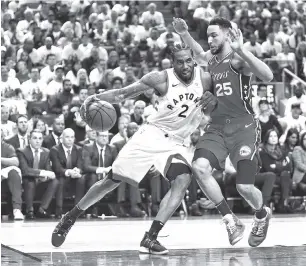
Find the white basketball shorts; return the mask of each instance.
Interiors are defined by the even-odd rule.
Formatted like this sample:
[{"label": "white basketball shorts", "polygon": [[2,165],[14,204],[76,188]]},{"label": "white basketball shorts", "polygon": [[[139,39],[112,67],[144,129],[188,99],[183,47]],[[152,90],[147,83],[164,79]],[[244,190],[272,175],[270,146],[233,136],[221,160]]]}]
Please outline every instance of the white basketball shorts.
[{"label": "white basketball shorts", "polygon": [[[112,166],[113,174],[119,175],[123,181],[130,183],[131,185],[138,186],[138,185],[147,173],[150,168],[154,165],[157,170],[166,178],[166,174],[172,162],[178,163],[177,162],[183,163],[190,167],[192,162],[193,155],[193,151],[189,148],[185,146],[177,140],[173,138],[165,136],[166,133],[162,130],[153,125],[145,124],[139,128],[139,129],[123,148],[116,159]],[[114,179],[118,178],[114,175]]]}]

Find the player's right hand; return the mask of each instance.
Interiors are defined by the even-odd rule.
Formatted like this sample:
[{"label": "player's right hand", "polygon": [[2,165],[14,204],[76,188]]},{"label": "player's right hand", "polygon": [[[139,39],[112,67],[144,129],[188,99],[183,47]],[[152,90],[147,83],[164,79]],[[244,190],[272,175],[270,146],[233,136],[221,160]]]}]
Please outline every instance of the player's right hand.
[{"label": "player's right hand", "polygon": [[186,22],[184,22],[186,21],[180,18],[177,18],[173,17],[173,21],[172,23],[175,30],[178,34],[183,34],[187,32],[188,30],[188,26]]},{"label": "player's right hand", "polygon": [[204,112],[210,113],[216,107],[218,103],[217,97],[213,95],[210,91],[205,91],[201,98],[199,103],[201,106]]}]

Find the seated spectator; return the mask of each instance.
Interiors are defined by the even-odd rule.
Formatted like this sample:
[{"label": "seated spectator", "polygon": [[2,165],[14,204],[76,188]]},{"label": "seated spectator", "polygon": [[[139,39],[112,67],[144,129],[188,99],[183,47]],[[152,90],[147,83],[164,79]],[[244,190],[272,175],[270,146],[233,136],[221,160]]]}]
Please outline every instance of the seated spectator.
[{"label": "seated spectator", "polygon": [[103,26],[103,30],[107,33],[110,29],[117,30],[118,28],[118,21],[119,21],[118,17],[118,13],[114,10],[112,10],[110,15],[112,19],[104,21]]},{"label": "seated spectator", "polygon": [[89,82],[88,74],[84,68],[82,68],[78,70],[77,75],[76,83],[77,84],[73,85],[73,91],[76,95],[77,94],[82,90],[85,89],[87,90],[90,83]]},{"label": "seated spectator", "polygon": [[88,33],[84,32],[86,33],[83,33],[82,40],[81,40],[82,42],[79,47],[79,48],[83,53],[85,56],[85,57],[89,56],[92,48],[93,48],[93,44],[90,41],[90,39]]},{"label": "seated spectator", "polygon": [[119,56],[119,58],[122,57],[126,57],[127,59],[129,58],[129,54],[127,50],[128,47],[127,46],[124,42],[123,39],[118,38],[116,43],[115,46],[115,50]]},{"label": "seated spectator", "polygon": [[30,25],[33,20],[33,11],[31,9],[27,8],[24,12],[24,20],[20,20],[17,25],[16,30],[19,32],[23,32],[21,33],[26,34],[28,31]]},{"label": "seated spectator", "polygon": [[261,129],[261,139],[263,139],[266,134],[268,130],[272,129],[276,129],[279,137],[280,136],[283,134],[283,130],[282,127],[278,121],[276,116],[272,114],[272,110],[270,108],[269,104],[267,100],[260,100],[259,103],[259,108],[260,112],[258,116],[258,119],[260,123]]},{"label": "seated spectator", "polygon": [[6,140],[6,142],[12,146],[15,150],[19,148],[23,148],[22,149],[29,145],[28,140],[28,117],[25,115],[19,115],[16,122],[17,124],[17,134],[16,134],[12,137]]},{"label": "seated spectator", "polygon": [[281,43],[283,46],[288,43],[289,35],[280,30],[280,21],[278,20],[274,20],[273,22],[272,29],[275,35],[275,40]]},{"label": "seated spectator", "polygon": [[165,58],[166,58],[172,61],[172,50],[174,46],[174,42],[173,35],[170,33],[166,35],[166,39],[167,39],[165,48],[163,48],[160,52],[160,58],[161,60]]},{"label": "seated spectator", "polygon": [[24,41],[24,43],[23,47],[18,50],[17,53],[17,60],[18,62],[21,58],[22,60],[22,53],[25,52],[28,54],[29,58],[33,64],[34,65],[38,64],[40,62],[40,58],[38,53],[36,49],[34,47],[34,42],[32,39],[28,38]]},{"label": "seated spectator", "polygon": [[145,39],[142,40],[141,39],[139,45],[132,49],[129,61],[131,66],[139,68],[140,66],[141,68],[142,63],[144,63],[150,67],[151,66],[154,64],[153,53],[149,46],[147,44],[147,40]]},{"label": "seated spectator", "polygon": [[257,38],[255,34],[251,34],[250,37],[250,41],[245,42],[243,45],[246,50],[254,54],[256,57],[261,58],[262,58],[263,54],[262,53],[262,48],[261,44],[257,42]]},{"label": "seated spectator", "polygon": [[36,67],[31,69],[30,77],[27,81],[23,82],[21,86],[21,90],[23,94],[25,100],[29,102],[37,102],[46,101],[46,92],[45,94],[46,85],[44,82],[39,79],[39,71]]},{"label": "seated spectator", "polygon": [[2,188],[4,187],[4,183],[6,182],[10,193],[12,197],[13,213],[14,220],[23,220],[24,217],[21,211],[22,205],[22,182],[20,169],[18,168],[19,164],[19,161],[15,152],[15,149],[11,145],[4,142],[3,131],[1,127],[1,178]]},{"label": "seated spectator", "polygon": [[37,49],[37,53],[38,53],[40,58],[40,62],[43,64],[45,64],[46,60],[48,55],[51,54],[55,55],[56,59],[56,63],[60,63],[60,62],[62,58],[62,50],[58,47],[53,45],[53,41],[51,37],[46,37],[44,43],[45,45]]},{"label": "seated spectator", "polygon": [[138,81],[138,79],[135,75],[135,73],[132,67],[128,66],[126,69],[126,77],[124,85],[124,87],[128,86]]},{"label": "seated spectator", "polygon": [[158,39],[158,45],[160,49],[163,49],[166,45],[167,39],[166,37],[168,33],[172,34],[174,42],[181,42],[181,37],[176,33],[172,24],[173,23],[169,23],[167,27],[167,31],[163,32]]},{"label": "seated spectator", "polygon": [[71,60],[82,61],[85,57],[85,55],[80,47],[80,43],[79,38],[74,37],[71,44],[65,46],[63,49],[61,58],[64,60]]},{"label": "seated spectator", "polygon": [[302,191],[303,195],[306,195],[306,132],[301,135],[300,141],[300,145],[295,147],[293,151],[292,156],[294,164],[293,181],[293,188],[297,187]]},{"label": "seated spectator", "polygon": [[[141,210],[138,206],[139,203],[141,203],[141,198],[140,194],[139,189],[128,184],[124,182],[122,182],[119,186],[117,192],[117,201],[119,205],[119,211],[118,216],[121,217],[130,217],[128,216],[137,217],[143,217],[145,216],[145,212]],[[112,143],[118,154],[120,151],[132,136],[136,133],[138,129],[138,125],[136,123],[132,122],[127,125],[127,138],[123,140],[116,142]],[[126,212],[125,208],[123,206],[127,199],[126,191],[127,187],[129,191],[129,201],[131,206],[130,207],[130,212]]]},{"label": "seated spectator", "polygon": [[71,81],[72,85],[78,86],[77,85],[77,75],[78,71],[82,68],[82,63],[79,61],[74,61],[76,62],[71,61],[72,65],[72,67],[70,71],[69,70],[65,77],[65,78]]},{"label": "seated spectator", "polygon": [[114,69],[118,67],[119,65],[119,57],[117,52],[113,50],[109,53],[109,57],[107,63],[107,69]]},{"label": "seated spectator", "polygon": [[[50,36],[52,39],[54,44],[59,46],[59,48],[61,48],[63,47],[59,45],[59,40],[62,38],[65,38],[65,36],[64,32],[61,31],[61,27],[62,25],[60,21],[56,20],[55,19],[52,23],[52,28],[47,32],[47,36]],[[72,35],[73,37],[73,31],[70,29],[68,29],[72,31],[71,37]],[[72,37],[71,38],[72,40]]]},{"label": "seated spectator", "polygon": [[282,52],[282,46],[280,42],[275,41],[275,35],[273,32],[268,34],[268,39],[262,43],[262,52],[264,57],[266,58],[270,58],[274,57],[278,54]]},{"label": "seated spectator", "polygon": [[127,61],[126,57],[120,57],[119,62],[119,67],[115,68],[112,72],[111,75],[113,78],[118,77],[120,77],[124,82],[126,78],[126,73]]},{"label": "seated spectator", "polygon": [[57,45],[62,49],[63,49],[67,46],[71,46],[72,42],[74,38],[74,33],[73,29],[69,28],[68,28],[63,32],[64,34],[64,36],[58,36],[60,37],[57,42]]},{"label": "seated spectator", "polygon": [[148,11],[143,12],[143,13],[139,21],[142,23],[146,20],[151,22],[151,26],[153,27],[157,27],[159,31],[161,31],[165,30],[165,23],[163,15],[161,12],[156,11],[156,4],[154,3],[150,3],[148,6]]},{"label": "seated spectator", "polygon": [[57,65],[54,69],[55,75],[53,79],[48,84],[46,88],[45,92],[47,96],[52,96],[58,94],[61,90],[62,92],[63,87],[64,71],[64,67],[61,65]]},{"label": "seated spectator", "polygon": [[26,206],[26,218],[31,220],[35,219],[34,214],[33,202],[34,200],[36,187],[41,183],[47,182],[47,189],[43,195],[39,209],[36,215],[41,218],[49,218],[50,216],[47,211],[49,206],[58,186],[58,182],[53,171],[52,173],[51,168],[49,154],[49,149],[42,148],[43,136],[41,132],[37,130],[33,130],[30,134],[30,145],[23,149],[18,149],[17,154],[19,161],[22,174],[24,189],[24,194]]},{"label": "seated spectator", "polygon": [[148,38],[147,39],[147,43],[149,47],[153,50],[154,49],[159,49],[160,47],[158,45],[159,32],[157,28],[152,28],[150,33],[150,37]]},{"label": "seated spectator", "polygon": [[[80,141],[84,140],[86,132],[85,131],[86,122],[83,121],[80,115],[79,110],[81,105],[78,101],[78,103],[73,103],[72,101],[72,103],[69,107],[69,109],[67,117],[65,119],[65,128],[70,128],[74,130],[75,134],[75,139],[76,143],[80,142]],[[82,93],[83,89],[79,92]]]},{"label": "seated spectator", "polygon": [[48,102],[48,109],[49,113],[58,115],[62,113],[62,108],[65,104],[69,104],[71,103],[73,98],[72,89],[72,84],[70,80],[68,79],[64,79],[63,82],[63,91],[55,95],[49,97]]},{"label": "seated spectator", "polygon": [[283,52],[277,54],[276,58],[278,61],[279,67],[281,71],[285,68],[287,68],[291,71],[295,72],[295,59],[296,61],[295,54],[292,52],[290,52],[289,44],[285,43],[283,45]]},{"label": "seated spectator", "polygon": [[48,54],[46,57],[46,66],[40,70],[40,80],[46,84],[47,84],[52,80],[55,75],[55,74],[56,56],[53,54]]},{"label": "seated spectator", "polygon": [[86,134],[86,135],[84,140],[77,143],[77,145],[82,147],[87,144],[93,144],[94,141],[96,141],[96,131],[92,130],[87,124],[85,128]]},{"label": "seated spectator", "polygon": [[42,132],[44,137],[48,135],[49,135],[49,131],[48,126],[42,119],[39,119],[35,121],[33,125],[33,129],[36,129]]},{"label": "seated spectator", "polygon": [[275,173],[277,177],[276,182],[280,185],[281,191],[281,199],[278,208],[278,212],[285,212],[289,211],[288,200],[290,194],[291,186],[291,181],[292,163],[288,155],[284,153],[279,144],[277,133],[275,130],[271,129],[266,134],[263,140],[263,146],[260,152],[260,157],[262,164],[261,173],[270,172]]},{"label": "seated spectator", "polygon": [[304,41],[299,43],[297,48],[296,50],[296,54],[297,70],[298,76],[302,78],[304,80],[306,80],[306,41]]},{"label": "seated spectator", "polygon": [[62,115],[58,115],[54,120],[52,126],[52,133],[44,137],[43,141],[42,146],[50,150],[53,146],[58,145],[62,142],[61,141],[60,139],[62,134],[65,127],[64,121]]},{"label": "seated spectator", "polygon": [[[18,79],[18,75],[17,73],[17,78],[10,78],[8,74],[8,67],[4,65],[2,65],[1,68],[1,97],[4,98],[10,98],[15,94],[14,90],[20,88],[20,83]],[[28,76],[27,79],[29,78]]]},{"label": "seated spectator", "polygon": [[99,87],[102,83],[103,78],[106,70],[107,68],[107,63],[104,59],[100,59],[98,63],[94,69],[90,71],[89,79],[90,83],[94,85],[95,87]]},{"label": "seated spectator", "polygon": [[103,54],[100,58],[100,52],[99,48],[95,47],[93,47],[90,52],[89,56],[84,59],[82,63],[82,66],[85,70],[86,68],[87,73],[91,73],[92,70],[98,65],[100,60],[104,60],[106,61],[108,60],[108,56],[104,56]]},{"label": "seated spectator", "polygon": [[282,149],[284,152],[284,153],[289,155],[289,158],[291,158],[292,154],[293,151],[296,146],[299,145],[299,132],[294,128],[290,129],[289,129],[287,133],[286,138],[283,145],[282,144]]},{"label": "seated spectator", "polygon": [[284,124],[286,129],[285,129],[284,133],[280,139],[280,143],[283,143],[288,130],[292,128],[296,128],[297,129],[299,133],[304,130],[306,130],[306,117],[305,117],[301,115],[302,113],[301,109],[300,104],[292,104],[291,112],[291,116],[285,116],[284,118],[280,118],[279,121]]},{"label": "seated spectator", "polygon": [[143,117],[144,109],[146,106],[145,102],[139,100],[134,103],[134,110],[132,114],[130,116],[130,121],[135,123],[140,126],[141,125],[144,123]]},{"label": "seated spectator", "polygon": [[63,131],[61,138],[61,143],[51,148],[50,153],[50,158],[52,165],[52,169],[55,174],[59,184],[58,189],[56,193],[56,218],[61,218],[63,209],[64,193],[66,187],[69,186],[70,187],[74,185],[75,189],[75,203],[76,205],[85,194],[85,180],[82,176],[81,170],[82,164],[82,153],[80,148],[74,144],[75,137],[74,130],[68,128]]},{"label": "seated spectator", "polygon": [[292,104],[300,104],[301,111],[306,114],[306,97],[303,86],[301,83],[298,83],[298,84],[294,86],[294,96],[293,96],[290,98],[288,100],[286,104],[285,111],[285,116],[291,116]]},{"label": "seated spectator", "polygon": [[[109,136],[108,132],[96,132],[96,141],[91,144],[87,144],[83,146],[82,155],[83,163],[82,167],[82,171],[85,176],[85,179],[87,183],[89,188],[95,183],[99,180],[103,179],[110,170],[113,163],[117,155],[116,149],[109,145]],[[91,213],[92,217],[96,218],[98,214],[97,210],[94,206]]]},{"label": "seated spectator", "polygon": [[127,27],[125,25],[125,21],[123,20],[119,20],[118,25],[118,32],[117,30],[118,36],[118,38],[120,41],[121,39],[123,44],[128,45],[131,43],[132,39],[132,35],[129,31]]},{"label": "seated spectator", "polygon": [[305,29],[304,29],[303,25],[297,25],[294,30],[295,31],[289,38],[288,43],[291,49],[295,49],[297,48],[299,43],[304,42],[306,41]]},{"label": "seated spectator", "polygon": [[127,126],[130,121],[128,120],[130,119],[125,116],[121,116],[123,117],[119,117],[118,122],[118,128],[119,132],[113,137],[110,143],[111,145],[116,142],[123,141],[127,139],[126,132]]},{"label": "seated spectator", "polygon": [[171,68],[172,66],[172,64],[170,60],[166,58],[165,60],[164,58],[161,62],[161,70],[165,70]]},{"label": "seated spectator", "polygon": [[133,24],[131,25],[129,25],[129,30],[132,35],[134,42],[139,42],[140,40],[148,38],[150,35],[150,29],[151,25],[149,21],[147,20],[143,21],[143,25],[140,25],[139,22],[139,17],[138,15],[134,15],[133,18]]},{"label": "seated spectator", "polygon": [[63,25],[61,29],[62,32],[65,32],[65,30],[70,29],[74,30],[73,31],[73,35],[77,37],[79,39],[81,39],[82,35],[82,27],[80,23],[81,22],[76,21],[76,14],[72,12],[70,12],[68,16],[69,16],[69,21],[66,21]]},{"label": "seated spectator", "polygon": [[7,105],[3,104],[1,104],[1,128],[3,131],[3,137],[5,140],[10,138],[13,137],[16,131],[16,123],[13,122],[9,120],[9,108]]},{"label": "seated spectator", "polygon": [[81,106],[84,102],[88,96],[88,89],[83,87],[83,88],[80,89],[78,95],[74,96],[72,100],[71,105],[75,105],[76,106],[81,107]]}]

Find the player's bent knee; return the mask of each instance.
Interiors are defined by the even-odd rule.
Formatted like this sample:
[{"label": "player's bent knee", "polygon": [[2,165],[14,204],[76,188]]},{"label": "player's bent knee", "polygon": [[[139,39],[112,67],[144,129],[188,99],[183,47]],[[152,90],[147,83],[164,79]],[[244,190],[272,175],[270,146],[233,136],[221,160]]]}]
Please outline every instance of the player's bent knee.
[{"label": "player's bent knee", "polygon": [[215,155],[214,153],[213,153],[209,150],[202,148],[201,149],[197,149],[194,154],[193,160],[196,166],[194,167],[199,168],[202,164],[202,168],[209,169],[211,173],[212,169],[222,170],[222,168],[220,166],[219,161]]},{"label": "player's bent knee", "polygon": [[195,160],[192,165],[194,171],[197,176],[210,176],[212,172],[212,168],[208,159],[204,158],[199,158]]},{"label": "player's bent knee", "polygon": [[237,191],[241,194],[247,194],[252,193],[254,186],[253,184],[236,184]]},{"label": "player's bent knee", "polygon": [[182,179],[184,178],[180,176],[189,175],[190,177],[191,173],[191,169],[186,164],[180,163],[172,163],[169,168],[166,175],[166,178],[171,182],[179,178],[179,179],[183,178]]},{"label": "player's bent knee", "polygon": [[172,187],[178,187],[181,191],[185,192],[190,184],[191,180],[191,174],[187,173],[183,173],[185,174],[178,175],[175,179],[172,184]]}]

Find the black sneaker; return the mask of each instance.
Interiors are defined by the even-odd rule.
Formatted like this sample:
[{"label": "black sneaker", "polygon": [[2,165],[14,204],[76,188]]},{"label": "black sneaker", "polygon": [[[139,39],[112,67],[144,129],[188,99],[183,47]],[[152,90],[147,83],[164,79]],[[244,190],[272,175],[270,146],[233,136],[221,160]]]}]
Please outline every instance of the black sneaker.
[{"label": "black sneaker", "polygon": [[270,208],[266,207],[265,207],[267,214],[265,218],[261,219],[254,217],[254,221],[252,225],[252,230],[249,237],[248,242],[251,247],[256,247],[260,245],[266,238],[268,230],[269,224],[269,222],[272,217],[272,213]]},{"label": "black sneaker", "polygon": [[234,245],[242,239],[244,234],[245,229],[245,225],[234,215],[232,214],[228,214],[223,217],[223,221],[226,225],[226,228],[228,233],[229,241],[231,245]]},{"label": "black sneaker", "polygon": [[139,252],[142,253],[152,254],[161,255],[168,254],[169,251],[156,240],[149,236],[148,232],[146,232],[140,244],[140,247]]},{"label": "black sneaker", "polygon": [[74,223],[75,223],[76,219],[68,215],[68,213],[66,213],[61,219],[59,223],[57,225],[52,234],[52,239],[51,241],[53,246],[56,247],[60,247],[64,242],[67,235]]}]

